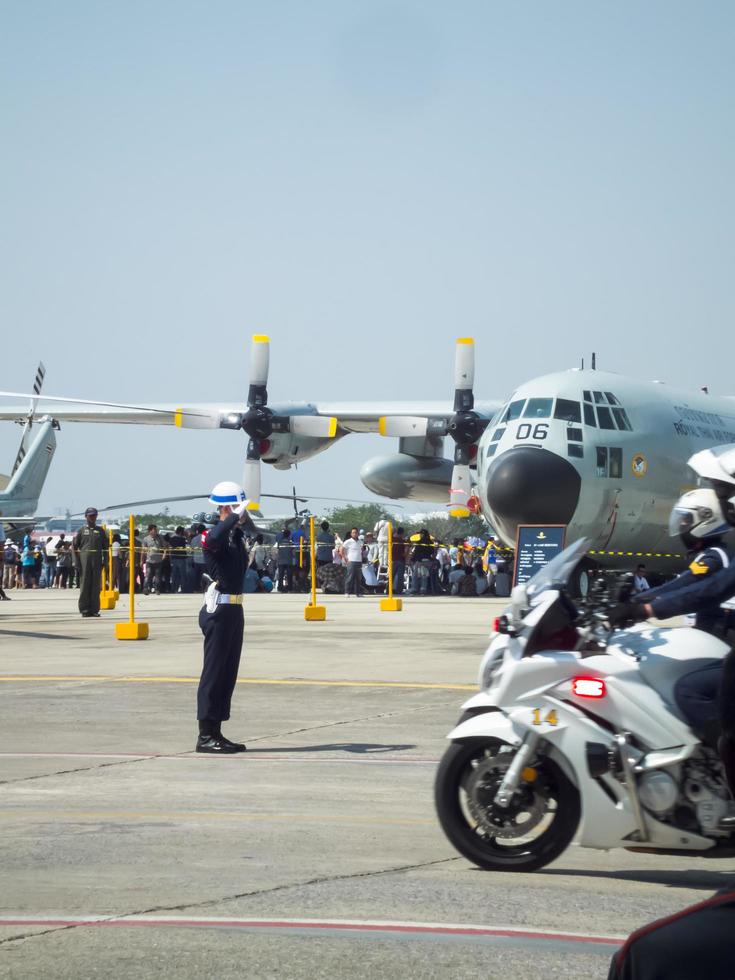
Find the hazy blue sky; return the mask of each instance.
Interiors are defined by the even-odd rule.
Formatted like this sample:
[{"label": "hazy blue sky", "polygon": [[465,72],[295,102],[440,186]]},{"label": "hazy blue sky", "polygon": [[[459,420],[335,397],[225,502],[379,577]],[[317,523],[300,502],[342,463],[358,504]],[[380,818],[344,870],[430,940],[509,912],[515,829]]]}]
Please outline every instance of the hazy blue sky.
[{"label": "hazy blue sky", "polygon": [[[0,5],[0,306],[4,387],[26,390],[40,356],[47,363],[47,392],[123,401],[241,400],[246,394],[249,335],[271,334],[271,399],[449,398],[454,337],[470,334],[478,340],[477,397],[502,397],[524,379],[574,365],[594,348],[604,368],[735,394],[732,347],[735,171],[735,4],[728,2],[395,2],[100,2],[5,0]],[[245,444],[241,434],[66,425],[42,502],[44,508],[197,490],[221,478],[239,477]],[[361,461],[392,446],[378,437],[351,437],[298,470],[301,490],[367,497],[356,475]],[[11,463],[20,430],[0,422],[0,471]],[[266,469],[263,490],[286,488],[294,477]]]}]

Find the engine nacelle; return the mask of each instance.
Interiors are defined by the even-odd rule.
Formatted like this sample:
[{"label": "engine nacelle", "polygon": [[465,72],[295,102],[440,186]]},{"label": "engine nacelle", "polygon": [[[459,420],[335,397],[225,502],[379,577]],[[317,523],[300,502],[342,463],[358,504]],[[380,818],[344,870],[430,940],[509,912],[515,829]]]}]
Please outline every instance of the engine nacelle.
[{"label": "engine nacelle", "polygon": [[367,461],[361,468],[360,477],[364,485],[373,493],[394,499],[403,498],[447,504],[449,497],[453,464],[450,460],[439,457],[420,457],[399,453],[390,455],[375,457]]},{"label": "engine nacelle", "polygon": [[322,452],[334,444],[341,434],[333,438],[319,438],[288,433],[272,433],[268,439],[263,441],[261,452],[262,461],[272,465],[277,469],[286,469],[315,455]]}]

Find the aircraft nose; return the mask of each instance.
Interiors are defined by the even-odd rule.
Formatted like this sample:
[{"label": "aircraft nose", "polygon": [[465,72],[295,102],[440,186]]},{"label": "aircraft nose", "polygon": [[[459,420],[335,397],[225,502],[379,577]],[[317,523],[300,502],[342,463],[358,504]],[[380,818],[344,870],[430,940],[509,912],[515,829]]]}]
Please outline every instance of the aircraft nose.
[{"label": "aircraft nose", "polygon": [[563,457],[543,449],[516,447],[503,453],[492,463],[487,476],[487,499],[491,514],[491,524],[508,539],[514,538],[518,524],[570,524],[578,503],[582,479],[576,469]]}]

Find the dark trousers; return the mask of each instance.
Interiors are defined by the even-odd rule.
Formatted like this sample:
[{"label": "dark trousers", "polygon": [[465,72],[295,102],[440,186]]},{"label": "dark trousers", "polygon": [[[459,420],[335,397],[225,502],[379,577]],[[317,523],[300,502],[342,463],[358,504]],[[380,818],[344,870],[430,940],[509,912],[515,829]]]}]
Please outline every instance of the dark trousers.
[{"label": "dark trousers", "polygon": [[362,563],[350,561],[347,566],[347,572],[345,584],[345,596],[353,592],[356,596],[362,594],[363,588]]},{"label": "dark trousers", "polygon": [[81,614],[94,614],[100,611],[100,596],[102,561],[100,553],[88,552],[82,552],[79,557],[81,562],[80,591],[78,607]]},{"label": "dark trousers", "polygon": [[186,564],[185,559],[171,559],[171,567],[170,584],[172,593],[177,593],[180,586],[182,592],[187,592],[187,585],[185,573],[186,569]]},{"label": "dark trousers", "polygon": [[152,588],[159,592],[161,591],[162,566],[162,562],[151,563],[146,561],[146,572],[144,584],[144,588],[149,590]]},{"label": "dark trousers", "polygon": [[394,594],[402,594],[404,590],[405,568],[405,563],[403,562],[393,561],[393,590]]},{"label": "dark trousers", "polygon": [[291,591],[293,582],[293,567],[291,564],[285,565],[278,564],[278,592],[284,592]]},{"label": "dark trousers", "polygon": [[208,613],[205,606],[200,611],[199,624],[204,636],[204,655],[202,672],[197,693],[197,720],[225,721],[230,718],[231,700],[237,677],[244,633],[244,619],[242,605],[219,605],[214,613]]},{"label": "dark trousers", "polygon": [[718,718],[717,703],[724,662],[719,660],[680,677],[674,688],[675,701],[695,734],[706,744],[715,749],[720,731]]}]

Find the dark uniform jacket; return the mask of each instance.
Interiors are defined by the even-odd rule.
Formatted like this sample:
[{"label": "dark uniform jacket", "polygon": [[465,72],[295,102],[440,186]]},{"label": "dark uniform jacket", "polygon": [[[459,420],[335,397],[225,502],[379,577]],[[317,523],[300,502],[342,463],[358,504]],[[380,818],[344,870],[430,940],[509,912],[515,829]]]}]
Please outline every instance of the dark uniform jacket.
[{"label": "dark uniform jacket", "polygon": [[[675,579],[660,586],[635,595],[633,601],[637,602],[650,603],[661,597],[670,597],[681,590],[697,584],[707,578],[720,572],[730,564],[729,557],[724,548],[717,546],[712,546],[697,554],[686,571]],[[696,628],[712,633],[718,633],[724,628],[725,612],[720,605],[720,601],[712,600],[698,605],[696,609],[684,611],[696,611]],[[655,614],[660,617],[658,610]]]},{"label": "dark uniform jacket", "polygon": [[725,980],[735,978],[735,891],[730,890],[719,893],[709,900],[687,908],[669,917],[654,921],[633,933],[614,957],[607,980]]},{"label": "dark uniform jacket", "polygon": [[692,578],[689,583],[685,583],[677,589],[655,598],[651,602],[654,614],[658,618],[663,619],[682,614],[710,609],[735,596],[735,564],[731,563],[727,568],[723,568],[718,572]]},{"label": "dark uniform jacket", "polygon": [[90,527],[86,525],[75,534],[73,541],[73,546],[76,552],[83,553],[93,553],[101,555],[106,554],[108,547],[108,538],[107,533],[102,527]]},{"label": "dark uniform jacket", "polygon": [[219,592],[226,594],[241,594],[243,590],[243,582],[248,560],[248,556],[244,544],[244,532],[238,521],[237,515],[231,514],[212,528],[207,534],[203,544],[203,550],[207,572],[218,584]]}]

